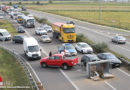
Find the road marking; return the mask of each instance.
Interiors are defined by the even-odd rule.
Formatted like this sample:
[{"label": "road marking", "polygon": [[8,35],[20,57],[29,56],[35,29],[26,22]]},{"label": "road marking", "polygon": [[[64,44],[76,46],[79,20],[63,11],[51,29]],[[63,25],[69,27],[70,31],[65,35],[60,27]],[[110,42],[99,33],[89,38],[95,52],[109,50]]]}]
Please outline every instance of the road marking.
[{"label": "road marking", "polygon": [[[67,73],[66,75],[64,71],[60,69],[60,71],[65,77],[72,85],[76,90],[80,90],[72,81],[67,75]],[[39,45],[42,50],[43,53],[47,56],[48,56],[47,52],[43,49],[44,48]],[[31,36],[27,31],[26,32],[28,36]]]},{"label": "road marking", "polygon": [[115,88],[110,84],[108,83],[109,82],[103,81],[114,90],[118,90]]},{"label": "road marking", "polygon": [[126,75],[130,77],[130,74],[129,74],[126,72],[118,68],[118,70],[125,74]]},{"label": "road marking", "polygon": [[75,89],[76,90],[80,90],[72,81],[67,75],[67,73],[66,75],[64,71],[60,69],[60,71],[67,79],[73,86]]}]

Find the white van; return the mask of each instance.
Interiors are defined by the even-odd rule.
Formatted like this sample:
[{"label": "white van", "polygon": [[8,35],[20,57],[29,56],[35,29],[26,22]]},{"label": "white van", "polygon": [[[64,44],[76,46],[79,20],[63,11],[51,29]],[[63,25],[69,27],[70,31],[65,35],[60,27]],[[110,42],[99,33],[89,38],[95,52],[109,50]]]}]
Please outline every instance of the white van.
[{"label": "white van", "polygon": [[0,40],[2,41],[11,40],[11,35],[9,33],[6,29],[0,29]]},{"label": "white van", "polygon": [[36,39],[32,37],[26,37],[28,38],[24,38],[23,45],[25,56],[29,57],[27,58],[30,59],[41,59],[41,50],[38,43]]}]

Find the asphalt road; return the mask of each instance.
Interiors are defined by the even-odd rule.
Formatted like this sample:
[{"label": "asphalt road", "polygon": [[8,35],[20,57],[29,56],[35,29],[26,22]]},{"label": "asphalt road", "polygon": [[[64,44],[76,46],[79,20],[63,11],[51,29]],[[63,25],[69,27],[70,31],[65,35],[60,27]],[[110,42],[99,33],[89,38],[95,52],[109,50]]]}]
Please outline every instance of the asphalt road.
[{"label": "asphalt road", "polygon": [[[125,72],[121,70],[123,69],[114,69],[110,70],[115,76],[115,78],[102,80],[96,82],[90,79],[87,79],[86,74],[86,72],[79,66],[78,65],[73,68],[69,70],[62,70],[59,68],[49,67],[51,68],[41,68],[39,61],[40,60],[36,60],[34,61],[28,61],[35,71],[39,78],[43,84],[46,90],[76,90],[74,89],[81,90],[93,90],[97,89],[102,90],[129,90],[130,76],[129,72]],[[53,53],[57,52],[57,47],[62,44],[61,42],[52,38],[52,43],[43,43],[39,42],[39,36],[36,36],[34,33],[34,29],[33,29],[29,28],[31,29],[26,29],[26,33],[22,35],[32,36],[37,39],[42,49],[42,57],[48,56],[47,55],[51,50]],[[6,47],[10,48],[14,50],[21,55],[26,59],[26,58],[23,53],[23,45],[21,44],[16,44],[11,41],[6,41],[8,42],[0,42],[0,44],[5,46]],[[13,20],[10,21],[14,24],[14,25],[17,29],[18,24]],[[80,57],[83,55],[79,53],[78,54],[79,61],[80,61]],[[39,26],[38,22],[37,24],[36,22],[36,26]],[[50,32],[50,37],[52,37],[52,35]]]},{"label": "asphalt road", "polygon": [[[69,18],[57,15],[47,13],[38,11],[30,10],[29,9],[29,13],[30,13],[35,16],[37,17],[38,16],[40,18],[45,18],[49,20],[49,21],[53,23],[56,22],[62,22],[66,23],[67,21],[71,21],[71,20],[75,22],[76,30],[77,33],[81,33],[88,37],[91,40],[97,43],[104,42],[107,44],[108,44],[109,48],[114,51],[120,54],[125,56],[130,59],[130,31],[126,31],[121,29],[112,28],[110,27],[106,27],[98,25],[92,24],[85,22],[77,20],[76,20]],[[118,34],[118,35],[122,35],[126,37],[127,39],[127,43],[124,45],[120,45],[113,43],[111,43],[111,38],[116,35]]]}]

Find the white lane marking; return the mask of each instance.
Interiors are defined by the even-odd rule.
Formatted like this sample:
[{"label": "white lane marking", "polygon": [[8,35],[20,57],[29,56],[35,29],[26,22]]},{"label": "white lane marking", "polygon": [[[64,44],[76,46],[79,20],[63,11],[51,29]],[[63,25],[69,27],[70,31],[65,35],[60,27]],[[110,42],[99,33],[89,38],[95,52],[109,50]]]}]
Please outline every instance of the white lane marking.
[{"label": "white lane marking", "polygon": [[60,71],[67,79],[70,83],[74,86],[75,90],[80,90],[72,81],[67,75],[67,73],[66,75],[64,71],[60,69]]},{"label": "white lane marking", "polygon": [[108,82],[104,81],[106,84],[112,88],[112,90],[118,90],[110,84]]},{"label": "white lane marking", "polygon": [[[60,71],[65,77],[72,85],[76,90],[81,90],[76,86],[77,85],[73,83],[71,79],[67,76],[67,73],[66,75],[64,71],[60,69]],[[44,48],[39,45],[42,50],[43,53],[47,56],[48,56],[47,52],[43,49]],[[28,36],[31,36],[27,31],[26,32]]]},{"label": "white lane marking", "polygon": [[126,75],[130,77],[130,74],[129,74],[126,72],[118,68],[118,70],[125,74]]}]

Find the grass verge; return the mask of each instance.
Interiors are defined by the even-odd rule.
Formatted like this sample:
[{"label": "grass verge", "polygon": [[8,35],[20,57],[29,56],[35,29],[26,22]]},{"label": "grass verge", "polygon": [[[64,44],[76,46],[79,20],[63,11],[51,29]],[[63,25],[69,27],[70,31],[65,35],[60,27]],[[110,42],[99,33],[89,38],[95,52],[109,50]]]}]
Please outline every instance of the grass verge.
[{"label": "grass verge", "polygon": [[13,36],[17,34],[17,32],[14,26],[7,20],[0,20],[0,28],[3,29],[7,29],[9,33]]},{"label": "grass verge", "polygon": [[[3,49],[4,48],[0,48],[0,76],[2,77],[3,81],[4,85],[5,84],[4,86],[7,86],[5,85],[10,86],[30,86],[27,78],[25,73],[24,72],[23,68],[21,66],[17,61],[15,57],[11,55],[8,51]],[[19,90],[17,89],[3,89],[6,90]],[[31,90],[31,88],[29,89],[23,89],[26,90]]]}]

